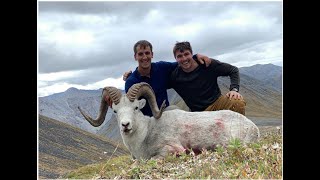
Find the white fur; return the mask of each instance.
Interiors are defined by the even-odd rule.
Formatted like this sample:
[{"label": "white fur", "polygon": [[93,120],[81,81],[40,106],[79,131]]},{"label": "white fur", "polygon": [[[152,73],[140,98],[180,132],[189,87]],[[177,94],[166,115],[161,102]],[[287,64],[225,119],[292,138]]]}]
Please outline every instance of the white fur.
[{"label": "white fur", "polygon": [[215,111],[193,112],[189,112],[177,109],[163,112],[162,116],[158,120],[152,117],[144,116],[140,110],[146,105],[146,100],[142,99],[131,102],[124,94],[117,105],[113,103],[112,107],[116,114],[122,138],[124,143],[131,153],[134,158],[145,159],[163,157],[169,153],[178,153],[190,149],[194,150],[209,149],[214,149],[217,144],[225,145],[233,138],[237,138],[246,143],[256,141],[260,135],[258,127],[250,120],[241,114],[228,110]]}]

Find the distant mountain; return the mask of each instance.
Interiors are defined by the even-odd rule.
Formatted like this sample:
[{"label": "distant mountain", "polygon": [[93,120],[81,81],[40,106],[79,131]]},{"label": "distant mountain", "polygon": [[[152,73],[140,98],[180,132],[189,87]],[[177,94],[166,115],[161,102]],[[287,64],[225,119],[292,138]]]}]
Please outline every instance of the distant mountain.
[{"label": "distant mountain", "polygon": [[[80,106],[93,117],[95,118],[98,114],[101,97],[102,89],[96,90],[79,90],[75,88],[71,88],[66,91],[48,96],[39,98],[39,114],[59,120],[80,128],[112,139],[113,141],[122,142],[117,122],[113,113],[109,108],[105,122],[99,127],[92,127],[82,116],[76,107]],[[249,67],[245,67],[239,68],[240,72],[240,92],[247,102],[246,111],[246,115],[249,117],[261,117],[282,118],[282,77],[282,67],[270,64],[265,65],[256,65]],[[170,104],[175,104],[183,109],[188,110],[188,107],[177,93],[171,88],[168,93]],[[229,78],[218,78],[219,86],[224,94],[228,91],[230,82]]]},{"label": "distant mountain", "polygon": [[[282,92],[276,89],[271,85],[258,80],[243,74],[240,74],[241,78],[240,87],[240,92],[246,102],[246,116],[251,117],[260,117],[277,118],[282,119]],[[219,84],[222,94],[226,94],[229,90],[230,80],[225,77],[220,77],[218,80]]]},{"label": "distant mountain", "polygon": [[39,162],[38,166],[39,170],[39,178],[44,179],[55,179],[71,170],[73,170],[86,165],[108,160],[114,151],[113,157],[129,154],[126,148],[121,144],[111,141],[104,137],[93,134],[70,125],[44,116],[39,115],[39,142],[38,140],[39,148]]},{"label": "distant mountain", "polygon": [[262,81],[266,86],[274,88],[279,91],[282,91],[282,67],[271,64],[257,64],[249,67],[245,67],[239,68],[240,73],[251,77],[256,79]]},{"label": "distant mountain", "polygon": [[[93,117],[94,117],[98,114],[101,97],[102,89],[96,90],[81,90],[74,88],[70,88],[66,91],[61,93],[57,93],[49,96],[39,98],[39,114],[59,120],[93,133],[96,133],[101,127],[94,127],[90,125],[87,121],[84,121],[83,116],[79,113],[78,106],[80,106],[84,109],[91,109],[87,112]],[[112,114],[108,112],[107,119],[111,119],[110,118]]]}]

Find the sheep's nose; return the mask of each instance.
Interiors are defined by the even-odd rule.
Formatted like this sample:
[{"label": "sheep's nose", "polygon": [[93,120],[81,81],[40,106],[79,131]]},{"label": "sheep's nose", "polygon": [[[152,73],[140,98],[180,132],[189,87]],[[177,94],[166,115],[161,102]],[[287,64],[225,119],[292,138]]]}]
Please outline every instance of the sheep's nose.
[{"label": "sheep's nose", "polygon": [[123,123],[122,122],[122,126],[126,128],[126,126],[127,128],[130,123],[129,122],[125,124]]}]

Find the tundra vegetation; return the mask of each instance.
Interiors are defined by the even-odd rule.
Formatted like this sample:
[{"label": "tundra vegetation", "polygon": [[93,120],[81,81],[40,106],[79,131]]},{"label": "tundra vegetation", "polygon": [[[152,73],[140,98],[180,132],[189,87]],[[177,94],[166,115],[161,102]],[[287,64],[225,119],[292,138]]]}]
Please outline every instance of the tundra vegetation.
[{"label": "tundra vegetation", "polygon": [[121,156],[109,159],[105,162],[97,164],[88,165],[66,174],[63,178],[82,179],[139,179],[163,178],[182,179],[209,179],[282,179],[282,164],[283,160],[282,147],[282,128],[271,127],[264,130],[264,127],[261,131],[261,136],[259,142],[253,143],[243,144],[236,139],[231,141],[228,146],[220,146],[214,151],[208,151],[204,150],[201,154],[197,155],[193,153],[187,154],[184,153],[177,157],[173,155],[169,155],[162,159],[140,160],[134,160],[128,155]]}]

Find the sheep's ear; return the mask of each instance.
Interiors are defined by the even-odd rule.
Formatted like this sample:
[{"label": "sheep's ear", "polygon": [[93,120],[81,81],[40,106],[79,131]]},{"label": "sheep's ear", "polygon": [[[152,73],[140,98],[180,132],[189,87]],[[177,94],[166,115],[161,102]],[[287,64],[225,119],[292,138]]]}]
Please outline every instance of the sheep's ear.
[{"label": "sheep's ear", "polygon": [[145,106],[146,102],[146,100],[145,99],[141,99],[140,101],[139,99],[139,109],[141,109]]}]

